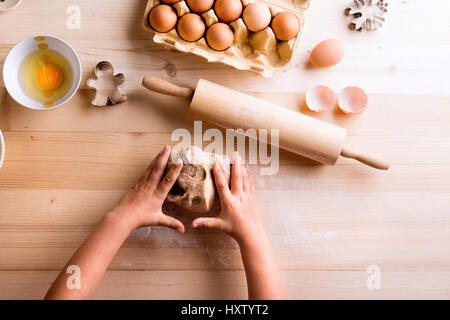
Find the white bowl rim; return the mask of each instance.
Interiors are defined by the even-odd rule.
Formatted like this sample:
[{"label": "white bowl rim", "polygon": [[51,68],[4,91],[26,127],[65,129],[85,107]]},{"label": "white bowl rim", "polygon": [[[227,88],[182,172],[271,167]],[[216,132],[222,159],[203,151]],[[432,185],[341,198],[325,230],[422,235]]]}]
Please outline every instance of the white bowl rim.
[{"label": "white bowl rim", "polygon": [[3,136],[1,130],[0,131],[0,168],[2,167],[5,156],[5,144]]},{"label": "white bowl rim", "polygon": [[5,88],[12,99],[19,105],[32,110],[39,110],[44,111],[53,109],[59,107],[64,104],[71,99],[78,90],[81,83],[82,75],[82,69],[81,62],[78,55],[71,45],[62,39],[58,37],[50,35],[34,35],[23,39],[14,45],[9,51],[3,64],[3,70],[2,75],[3,79],[6,79],[5,74],[5,66],[7,62],[10,55],[14,48],[23,42],[28,41],[37,37],[53,38],[54,39],[61,42],[67,46],[75,55],[80,72],[80,76],[78,79],[75,89],[70,96],[66,99],[58,104],[54,105],[50,107],[42,108],[34,108],[23,105],[16,100],[10,92],[8,85],[6,81],[4,81]]},{"label": "white bowl rim", "polygon": [[0,9],[0,12],[3,12],[11,10],[17,7],[21,4],[22,0],[18,0],[17,3],[10,7],[4,9]]}]

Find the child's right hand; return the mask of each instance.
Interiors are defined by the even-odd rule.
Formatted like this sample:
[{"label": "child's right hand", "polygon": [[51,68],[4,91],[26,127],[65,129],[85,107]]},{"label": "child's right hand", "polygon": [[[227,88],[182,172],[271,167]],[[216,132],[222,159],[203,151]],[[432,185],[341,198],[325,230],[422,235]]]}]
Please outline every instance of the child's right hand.
[{"label": "child's right hand", "polygon": [[231,182],[231,191],[228,185],[222,169],[217,163],[213,169],[215,182],[219,195],[221,206],[221,211],[219,217],[209,218],[204,217],[195,219],[192,223],[192,228],[208,228],[220,230],[230,235],[240,243],[244,241],[251,240],[258,241],[259,237],[263,234],[263,229],[258,217],[255,190],[247,168],[243,164],[239,155],[235,151],[233,159]]},{"label": "child's right hand", "polygon": [[163,177],[165,168],[169,159],[171,151],[170,146],[165,146],[158,156],[154,159],[142,177],[135,186],[128,191],[128,192],[108,215],[114,217],[118,217],[119,220],[124,222],[130,227],[130,232],[137,228],[145,226],[165,226],[175,229],[181,233],[185,231],[184,226],[181,221],[166,215],[162,211],[162,206],[166,198],[168,193],[176,181],[183,165],[180,159],[173,168]]}]

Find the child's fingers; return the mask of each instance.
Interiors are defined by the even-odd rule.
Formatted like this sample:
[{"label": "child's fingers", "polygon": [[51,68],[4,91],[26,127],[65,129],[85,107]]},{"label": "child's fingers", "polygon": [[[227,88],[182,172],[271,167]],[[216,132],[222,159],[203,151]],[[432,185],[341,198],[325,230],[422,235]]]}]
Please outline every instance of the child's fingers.
[{"label": "child's fingers", "polygon": [[242,191],[242,173],[241,160],[237,152],[235,152],[233,156],[232,172],[231,183],[231,189],[232,193],[234,193]]},{"label": "child's fingers", "polygon": [[143,178],[146,182],[148,180],[152,172],[154,166],[159,157],[164,153],[164,147],[158,154],[151,162],[147,168],[143,176]]},{"label": "child's fingers", "polygon": [[163,173],[170,155],[170,147],[166,144],[162,152],[162,153],[159,154],[154,165],[151,173],[149,177],[149,181],[151,185],[157,186],[159,183],[162,177]]},{"label": "child's fingers", "polygon": [[198,228],[213,229],[224,231],[224,224],[222,220],[218,218],[196,218],[192,223],[192,227],[196,229]]},{"label": "child's fingers", "polygon": [[159,184],[156,190],[157,193],[163,198],[165,198],[176,181],[182,169],[183,165],[183,163],[181,159],[179,159],[177,163],[172,167]]},{"label": "child's fingers", "polygon": [[158,220],[158,225],[161,226],[165,226],[176,230],[181,233],[184,233],[185,229],[184,226],[181,221],[178,220],[172,217],[168,216],[164,214],[161,214]]},{"label": "child's fingers", "polygon": [[144,173],[136,184],[135,183],[134,189],[137,190],[141,188],[139,187],[146,185],[150,174],[151,174],[152,169],[155,162],[156,158],[152,160],[152,161],[146,169]]},{"label": "child's fingers", "polygon": [[225,201],[229,196],[231,196],[230,190],[222,169],[219,164],[216,163],[213,168],[214,178],[215,184],[218,191],[219,197],[221,202]]},{"label": "child's fingers", "polygon": [[248,178],[249,188],[251,192],[251,193],[255,194],[255,186],[253,177],[252,177],[248,168],[247,166],[246,170],[247,168]]},{"label": "child's fingers", "polygon": [[248,191],[250,188],[250,179],[249,172],[247,166],[243,165],[242,166],[242,174],[243,178],[242,179],[243,185],[243,189],[244,191]]},{"label": "child's fingers", "polygon": [[144,174],[144,179],[147,180],[148,180],[149,177],[152,171],[154,165],[158,157],[161,153],[161,151],[152,161],[147,168]]}]

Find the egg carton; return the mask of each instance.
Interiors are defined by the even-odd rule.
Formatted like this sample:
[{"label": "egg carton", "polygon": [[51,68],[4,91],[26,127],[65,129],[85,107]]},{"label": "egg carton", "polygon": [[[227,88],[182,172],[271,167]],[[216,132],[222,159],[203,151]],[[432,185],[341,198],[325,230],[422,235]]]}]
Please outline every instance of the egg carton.
[{"label": "egg carton", "polygon": [[[300,31],[296,37],[288,41],[281,41],[277,40],[270,26],[263,30],[255,33],[249,31],[241,17],[235,21],[229,24],[234,34],[234,41],[229,49],[222,51],[215,51],[208,46],[204,37],[195,42],[188,42],[180,38],[175,28],[166,33],[155,32],[148,23],[148,15],[152,8],[161,3],[159,0],[148,0],[142,23],[144,30],[154,33],[153,41],[171,50],[195,54],[204,58],[209,62],[226,64],[240,70],[247,70],[268,78],[272,76],[275,71],[286,71],[289,66],[299,44],[304,22],[304,12],[309,6],[310,0],[241,0],[244,7],[252,2],[261,2],[267,5],[273,16],[283,11],[289,11],[298,17],[300,24]],[[219,21],[212,8],[201,15],[207,27]],[[180,1],[172,6],[176,11],[178,18],[191,11],[185,1]]]}]

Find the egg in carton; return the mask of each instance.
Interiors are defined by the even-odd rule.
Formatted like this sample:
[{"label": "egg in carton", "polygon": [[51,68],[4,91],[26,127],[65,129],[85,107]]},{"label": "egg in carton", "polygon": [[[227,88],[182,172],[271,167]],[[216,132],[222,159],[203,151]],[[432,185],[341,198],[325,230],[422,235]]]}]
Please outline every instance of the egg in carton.
[{"label": "egg in carton", "polygon": [[[153,41],[169,49],[196,54],[211,62],[226,64],[240,70],[246,70],[254,72],[265,77],[271,77],[274,71],[283,71],[287,70],[300,41],[300,37],[304,22],[304,12],[309,6],[310,0],[241,0],[242,6],[242,11],[251,3],[262,3],[270,10],[270,22],[268,26],[261,30],[254,32],[249,29],[244,21],[242,12],[240,13],[238,18],[231,21],[224,21],[217,16],[214,5],[204,12],[193,12],[185,1],[171,0],[149,0],[146,7],[142,23],[145,30],[154,33]],[[298,21],[299,30],[292,39],[283,41],[276,37],[272,28],[273,17],[286,12],[294,14]],[[223,26],[225,22],[232,30],[232,39],[229,39],[231,44],[221,51],[212,49],[205,38],[206,30],[215,24]],[[150,24],[150,14],[152,9],[160,5],[171,6],[170,18],[165,19],[162,24],[169,24],[164,32],[159,32],[153,29]],[[191,33],[198,34],[189,41],[183,40],[177,28],[181,18],[186,15],[191,15],[182,19],[191,18],[191,22],[184,23]],[[193,25],[196,24],[199,16],[205,26],[194,30]],[[224,35],[219,37],[227,39]],[[214,2],[210,0],[211,5]],[[169,10],[166,6],[164,9]],[[194,17],[193,13],[198,17]]]}]

